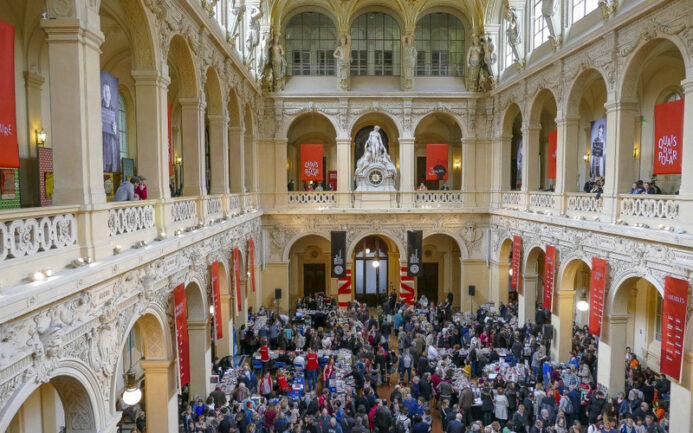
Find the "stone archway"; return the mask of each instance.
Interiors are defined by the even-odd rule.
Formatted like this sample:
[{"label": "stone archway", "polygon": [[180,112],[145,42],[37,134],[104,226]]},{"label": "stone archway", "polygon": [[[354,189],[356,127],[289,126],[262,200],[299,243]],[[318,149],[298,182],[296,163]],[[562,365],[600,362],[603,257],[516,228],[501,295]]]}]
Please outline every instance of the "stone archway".
[{"label": "stone archway", "polygon": [[552,359],[567,363],[572,347],[572,333],[575,314],[575,306],[578,299],[578,288],[582,288],[584,284],[583,279],[587,279],[586,285],[589,289],[590,271],[591,265],[583,259],[573,258],[560,266],[560,270],[556,275],[556,285],[558,289],[554,291],[551,321],[553,328],[553,338],[551,348]]},{"label": "stone archway", "polygon": [[196,395],[206,397],[210,391],[209,379],[211,375],[211,349],[210,326],[207,294],[196,281],[190,281],[185,288],[186,298],[188,330],[190,368],[190,394],[191,398]]},{"label": "stone archway", "polygon": [[543,248],[539,246],[533,247],[529,247],[529,251],[526,255],[526,260],[522,270],[521,276],[522,282],[518,297],[518,323],[523,324],[529,322],[536,322],[536,315],[537,305],[543,301],[543,291],[545,252]]}]

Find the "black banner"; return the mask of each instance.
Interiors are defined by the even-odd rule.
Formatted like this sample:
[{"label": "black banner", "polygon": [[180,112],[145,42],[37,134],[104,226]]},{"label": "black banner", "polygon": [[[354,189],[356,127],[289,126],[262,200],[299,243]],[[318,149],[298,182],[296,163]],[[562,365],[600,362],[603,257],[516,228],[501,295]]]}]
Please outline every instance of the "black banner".
[{"label": "black banner", "polygon": [[407,247],[407,276],[421,276],[422,272],[422,254],[423,232],[420,230],[409,230],[407,233],[408,242]]},{"label": "black banner", "polygon": [[335,278],[346,277],[346,231],[331,231],[331,256],[330,263],[331,277]]}]

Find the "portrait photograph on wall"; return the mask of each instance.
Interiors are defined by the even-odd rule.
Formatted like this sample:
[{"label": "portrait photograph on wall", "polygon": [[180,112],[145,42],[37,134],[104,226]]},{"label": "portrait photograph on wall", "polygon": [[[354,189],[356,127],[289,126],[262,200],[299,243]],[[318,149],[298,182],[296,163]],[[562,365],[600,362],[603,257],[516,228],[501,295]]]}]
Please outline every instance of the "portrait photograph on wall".
[{"label": "portrait photograph on wall", "polygon": [[120,147],[118,129],[118,101],[117,97],[118,93],[118,79],[112,75],[101,70],[101,99],[102,121],[103,153],[103,171],[106,173],[115,173],[120,172]]}]

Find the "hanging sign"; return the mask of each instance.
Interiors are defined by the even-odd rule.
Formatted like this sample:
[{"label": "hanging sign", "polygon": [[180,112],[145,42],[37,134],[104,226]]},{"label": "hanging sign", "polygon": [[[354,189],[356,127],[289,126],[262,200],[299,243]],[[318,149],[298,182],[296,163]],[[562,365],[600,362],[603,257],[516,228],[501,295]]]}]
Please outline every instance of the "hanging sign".
[{"label": "hanging sign", "polygon": [[522,238],[519,236],[514,236],[513,239],[512,257],[512,261],[511,266],[512,266],[511,287],[514,291],[518,291],[519,284],[520,264],[521,258]]},{"label": "hanging sign", "polygon": [[238,248],[234,248],[233,253],[234,282],[236,288],[237,310],[238,312],[242,312],[241,290],[240,271],[240,252]]},{"label": "hanging sign", "polygon": [[348,307],[349,302],[351,301],[352,295],[352,283],[351,270],[346,268],[344,277],[338,277],[338,306],[344,308]]},{"label": "hanging sign", "polygon": [[172,111],[171,104],[167,104],[167,111],[168,125],[167,129],[168,143],[168,155],[169,173],[169,177],[173,176],[173,165],[172,142]]},{"label": "hanging sign", "polygon": [[552,297],[554,289],[555,268],[556,258],[556,248],[551,245],[547,245],[546,248],[544,272],[543,301],[543,308],[548,311],[552,311]]},{"label": "hanging sign", "polygon": [[607,261],[599,258],[593,257],[592,264],[590,288],[590,297],[589,328],[589,332],[596,337],[601,337],[601,333],[606,283]]},{"label": "hanging sign", "polygon": [[250,272],[250,277],[251,283],[252,293],[255,293],[256,288],[255,281],[255,260],[254,255],[255,251],[254,246],[254,241],[252,237],[250,237],[248,243],[248,256]]},{"label": "hanging sign", "polygon": [[662,310],[662,334],[660,364],[660,372],[670,376],[678,381],[680,380],[684,343],[684,335],[686,324],[686,318],[688,291],[689,286],[687,281],[666,276],[665,281],[664,296]]},{"label": "hanging sign", "polygon": [[653,175],[666,174],[682,174],[681,166],[683,143],[684,107],[684,98],[676,101],[655,105],[655,147],[654,152]]},{"label": "hanging sign", "polygon": [[557,147],[557,130],[553,130],[548,132],[548,155],[549,153],[547,172],[547,178],[552,179],[556,178]]},{"label": "hanging sign", "polygon": [[407,251],[407,276],[412,277],[421,276],[422,272],[422,252],[423,230],[408,230],[407,233],[408,240]]},{"label": "hanging sign", "polygon": [[181,389],[190,382],[189,348],[188,337],[187,314],[185,288],[183,283],[174,289],[174,311],[176,330],[176,337],[178,353],[179,367],[179,379]]},{"label": "hanging sign", "polygon": [[323,144],[301,144],[300,148],[301,172],[301,181],[323,181]]},{"label": "hanging sign", "polygon": [[346,231],[331,231],[331,262],[330,269],[332,278],[340,278],[346,276],[346,266],[345,262],[346,252]]},{"label": "hanging sign", "polygon": [[7,168],[20,168],[17,133],[16,118],[15,73],[15,28],[10,24],[0,21],[0,56],[3,60],[0,64],[0,167]]},{"label": "hanging sign", "polygon": [[448,144],[427,144],[426,169],[426,181],[448,180]]},{"label": "hanging sign", "polygon": [[409,275],[409,267],[401,267],[400,280],[401,280],[400,289],[400,298],[405,304],[410,305],[414,305],[415,301],[415,289],[416,277]]},{"label": "hanging sign", "polygon": [[215,339],[216,341],[220,340],[223,336],[222,312],[221,305],[219,271],[219,263],[216,261],[211,264],[211,276],[214,311]]}]

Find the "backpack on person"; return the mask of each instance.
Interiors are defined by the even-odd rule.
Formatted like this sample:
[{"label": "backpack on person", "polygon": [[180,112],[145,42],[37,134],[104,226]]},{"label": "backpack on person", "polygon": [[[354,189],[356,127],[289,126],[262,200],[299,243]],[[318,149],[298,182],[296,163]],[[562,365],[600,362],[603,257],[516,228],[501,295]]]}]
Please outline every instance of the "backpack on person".
[{"label": "backpack on person", "polygon": [[406,426],[403,421],[399,416],[395,424],[395,433],[408,433],[408,431]]}]

